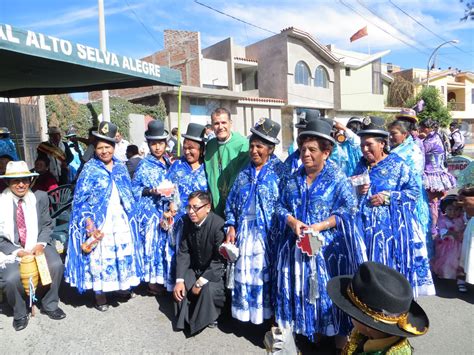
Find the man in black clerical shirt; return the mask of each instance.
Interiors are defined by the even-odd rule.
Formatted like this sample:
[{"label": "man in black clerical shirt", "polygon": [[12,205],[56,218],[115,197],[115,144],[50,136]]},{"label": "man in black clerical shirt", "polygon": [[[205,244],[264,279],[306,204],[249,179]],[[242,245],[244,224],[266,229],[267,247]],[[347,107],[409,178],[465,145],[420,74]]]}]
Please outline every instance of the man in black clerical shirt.
[{"label": "man in black clerical shirt", "polygon": [[224,277],[225,269],[224,260],[218,250],[224,239],[224,220],[219,216],[211,212],[211,197],[209,192],[201,191],[192,192],[188,199],[187,214],[184,218],[183,234],[176,260],[176,284],[174,288],[173,295],[176,302],[176,310],[177,316],[176,329],[183,330],[188,323],[191,336],[208,326],[216,327],[217,319],[225,302],[225,294]]}]

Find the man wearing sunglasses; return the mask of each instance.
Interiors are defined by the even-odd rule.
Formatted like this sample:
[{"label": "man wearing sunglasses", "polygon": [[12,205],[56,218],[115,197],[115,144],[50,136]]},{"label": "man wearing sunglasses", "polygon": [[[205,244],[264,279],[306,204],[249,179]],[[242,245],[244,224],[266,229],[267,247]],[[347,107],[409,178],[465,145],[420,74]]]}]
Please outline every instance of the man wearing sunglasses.
[{"label": "man wearing sunglasses", "polygon": [[183,234],[176,260],[176,284],[173,291],[173,296],[176,302],[176,311],[177,317],[176,330],[184,330],[187,322],[192,336],[207,326],[214,328],[217,324],[217,319],[225,302],[224,274],[225,270],[224,261],[218,250],[224,239],[224,220],[211,211],[211,196],[209,192],[203,191],[195,191],[188,196],[187,214],[184,218]]}]

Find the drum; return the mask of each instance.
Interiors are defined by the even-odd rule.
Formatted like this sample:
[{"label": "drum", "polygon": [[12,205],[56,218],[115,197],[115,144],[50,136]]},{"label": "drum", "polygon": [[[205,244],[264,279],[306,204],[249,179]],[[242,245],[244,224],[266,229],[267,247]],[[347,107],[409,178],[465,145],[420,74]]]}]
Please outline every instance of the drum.
[{"label": "drum", "polygon": [[33,285],[36,289],[39,279],[39,274],[35,258],[33,255],[27,255],[22,257],[20,263],[20,275],[21,281],[25,290],[26,294],[29,295],[30,288],[29,287],[30,278],[32,278]]}]

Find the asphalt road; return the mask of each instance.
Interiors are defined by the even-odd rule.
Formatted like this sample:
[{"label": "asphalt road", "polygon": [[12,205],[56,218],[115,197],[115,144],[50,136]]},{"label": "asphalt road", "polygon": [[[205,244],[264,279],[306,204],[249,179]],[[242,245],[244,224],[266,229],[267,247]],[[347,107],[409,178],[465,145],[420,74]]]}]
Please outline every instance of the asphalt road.
[{"label": "asphalt road", "polygon": [[[92,294],[79,295],[65,285],[61,292],[61,306],[67,314],[67,318],[61,321],[53,321],[41,313],[32,318],[26,330],[15,332],[12,326],[12,314],[7,304],[2,303],[0,314],[0,354],[25,353],[47,354],[82,353],[92,354],[101,353],[114,353],[207,354],[265,354],[263,343],[265,327],[241,323],[227,316],[223,317],[217,329],[206,329],[195,337],[188,337],[181,332],[174,332],[172,327],[173,311],[173,303],[170,297],[149,297],[142,289],[138,289],[138,297],[124,302],[116,298],[108,312],[101,313],[94,309]],[[427,312],[431,323],[428,335],[411,340],[417,354],[474,354],[474,287],[470,286],[468,294],[459,294],[454,281],[438,280],[437,285],[438,296],[421,298],[419,302]],[[302,343],[304,353],[333,354],[331,343],[316,348]]]}]

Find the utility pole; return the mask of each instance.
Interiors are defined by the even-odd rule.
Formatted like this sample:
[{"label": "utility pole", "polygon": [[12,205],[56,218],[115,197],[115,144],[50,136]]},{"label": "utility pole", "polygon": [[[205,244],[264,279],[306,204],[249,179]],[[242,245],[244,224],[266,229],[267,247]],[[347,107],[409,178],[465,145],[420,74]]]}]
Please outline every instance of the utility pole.
[{"label": "utility pole", "polygon": [[[104,0],[98,0],[98,4],[99,26],[99,32],[100,50],[104,52],[106,51],[106,42],[105,27],[104,4]],[[110,113],[109,94],[109,90],[102,90],[102,120],[105,121],[110,122]]]},{"label": "utility pole", "polygon": [[446,41],[442,43],[434,49],[430,56],[428,60],[427,67],[427,71],[426,86],[429,86],[430,73],[431,67],[431,62],[440,48],[445,45],[450,43],[455,44],[459,43],[459,40],[455,39],[447,41]]}]

